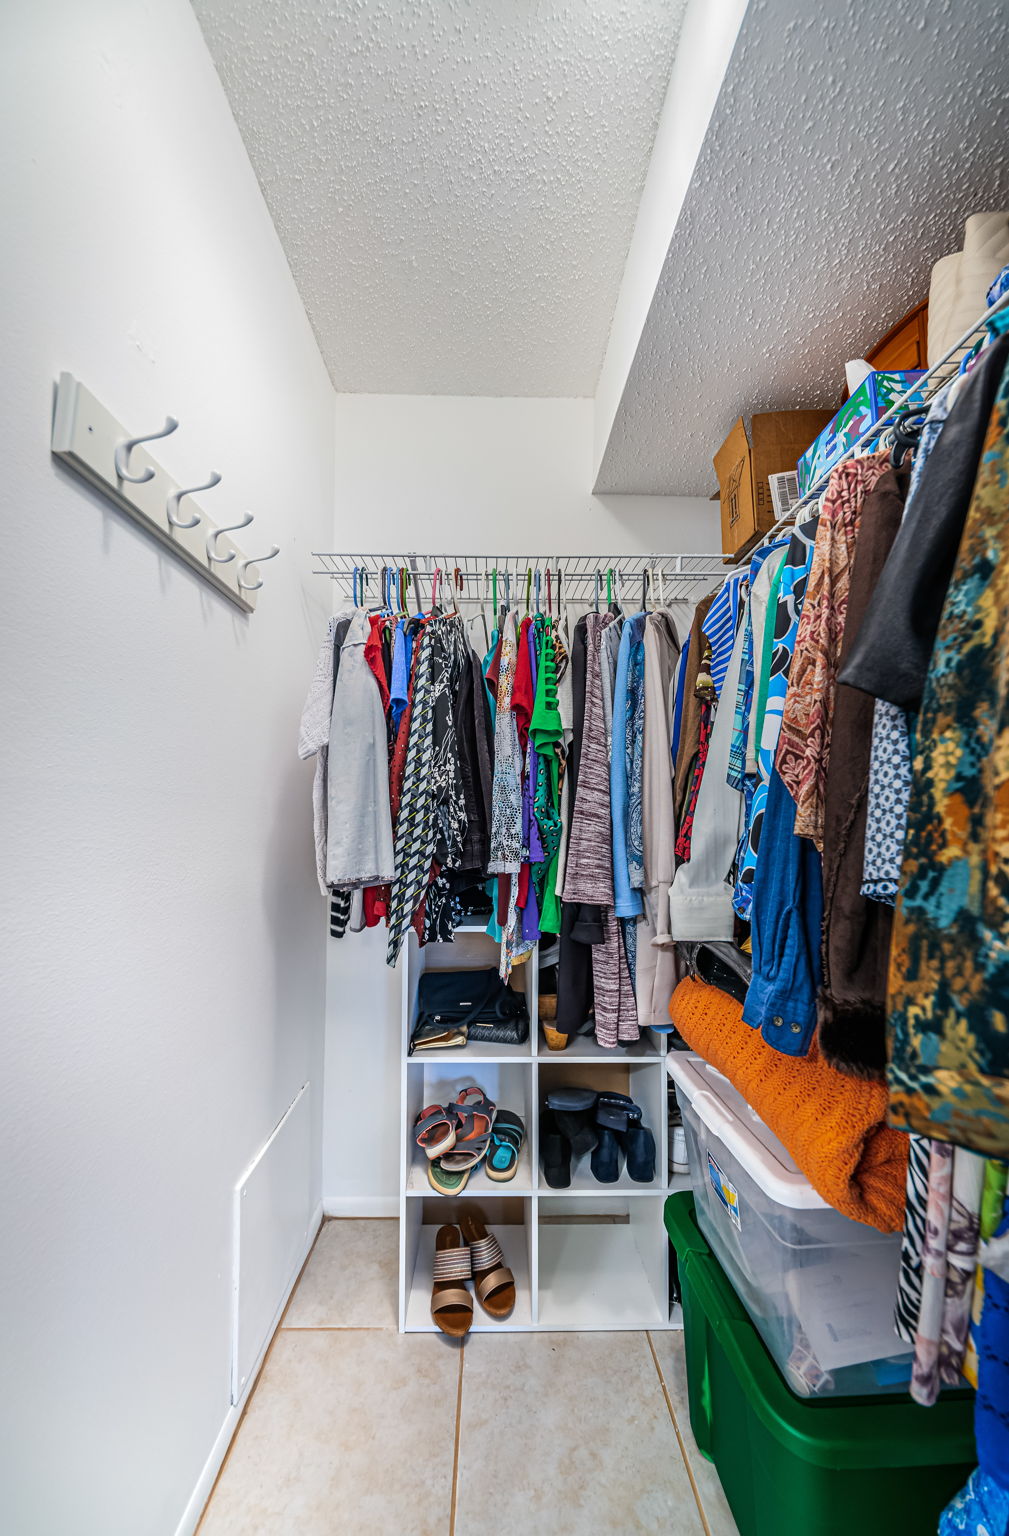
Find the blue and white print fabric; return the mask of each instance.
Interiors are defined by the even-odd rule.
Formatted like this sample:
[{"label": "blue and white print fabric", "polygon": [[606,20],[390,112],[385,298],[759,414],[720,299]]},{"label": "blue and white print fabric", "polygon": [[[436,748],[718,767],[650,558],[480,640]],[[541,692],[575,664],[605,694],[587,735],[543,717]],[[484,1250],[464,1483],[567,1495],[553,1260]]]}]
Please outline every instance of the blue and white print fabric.
[{"label": "blue and white print fabric", "polygon": [[726,579],[713,601],[702,625],[703,632],[710,643],[712,652],[711,671],[716,697],[720,698],[726,676],[739,622],[740,610],[740,597],[746,577],[744,572]]},{"label": "blue and white print fabric", "polygon": [[867,817],[861,895],[893,906],[896,900],[905,835],[912,774],[912,756],[907,713],[888,701],[877,699],[875,705],[867,798]]}]

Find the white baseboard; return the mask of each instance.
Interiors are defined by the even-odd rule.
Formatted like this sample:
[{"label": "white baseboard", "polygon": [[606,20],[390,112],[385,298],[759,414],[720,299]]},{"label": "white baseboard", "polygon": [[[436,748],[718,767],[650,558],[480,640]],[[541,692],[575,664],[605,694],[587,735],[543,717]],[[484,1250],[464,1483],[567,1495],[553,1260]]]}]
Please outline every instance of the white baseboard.
[{"label": "white baseboard", "polygon": [[322,1203],[323,1214],[327,1217],[350,1217],[369,1218],[398,1217],[400,1205],[399,1196],[324,1196]]},{"label": "white baseboard", "polygon": [[255,1386],[268,1350],[301,1270],[314,1243],[323,1219],[324,1207],[321,1201],[312,1214],[306,1245],[278,1307],[268,1338],[250,1374],[241,1399],[229,1409],[182,1517],[176,1528],[175,1536],[193,1536],[222,1464],[230,1446],[246,1403]]}]

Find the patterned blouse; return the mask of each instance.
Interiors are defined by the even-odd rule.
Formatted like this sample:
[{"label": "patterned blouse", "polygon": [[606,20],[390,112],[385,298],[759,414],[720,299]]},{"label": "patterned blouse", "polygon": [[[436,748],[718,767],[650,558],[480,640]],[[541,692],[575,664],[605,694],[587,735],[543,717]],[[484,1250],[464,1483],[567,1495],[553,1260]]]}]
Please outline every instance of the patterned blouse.
[{"label": "patterned blouse", "polygon": [[825,494],[783,711],[776,765],[796,804],[795,834],[809,837],[822,853],[824,816],[824,796],[839,656],[847,609],[850,575],[863,499],[890,466],[889,453],[848,460],[833,471]]}]

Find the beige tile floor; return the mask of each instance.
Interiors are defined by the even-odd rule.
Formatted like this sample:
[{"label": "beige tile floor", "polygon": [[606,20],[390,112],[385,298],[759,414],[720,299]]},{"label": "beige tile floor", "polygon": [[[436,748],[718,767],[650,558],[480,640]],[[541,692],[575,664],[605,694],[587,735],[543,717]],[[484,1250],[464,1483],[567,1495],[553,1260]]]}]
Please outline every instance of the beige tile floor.
[{"label": "beige tile floor", "polygon": [[681,1334],[474,1334],[462,1346],[439,1335],[400,1335],[396,1328],[398,1237],[396,1220],[326,1221],[292,1299],[199,1527],[197,1536],[349,1536],[385,1530],[403,1536],[485,1536],[503,1529],[525,1536],[737,1536],[715,1472],[697,1451],[689,1431]]}]

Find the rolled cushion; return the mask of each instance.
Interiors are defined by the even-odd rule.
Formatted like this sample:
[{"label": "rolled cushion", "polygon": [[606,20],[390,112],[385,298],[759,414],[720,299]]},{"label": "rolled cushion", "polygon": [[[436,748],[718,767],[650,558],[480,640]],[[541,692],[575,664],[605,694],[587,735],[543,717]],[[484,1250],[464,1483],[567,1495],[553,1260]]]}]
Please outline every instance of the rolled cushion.
[{"label": "rolled cushion", "polygon": [[679,983],[669,1004],[670,1019],[691,1049],[724,1074],[785,1147],[818,1194],[843,1215],[889,1233],[903,1228],[908,1137],[884,1124],[888,1099],[885,1084],[845,1076],[826,1064],[813,1047],[808,1057],[787,1057],[769,1046],[759,1032],[743,1022],[741,1005],[718,988],[687,978]]}]

